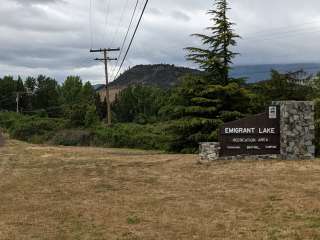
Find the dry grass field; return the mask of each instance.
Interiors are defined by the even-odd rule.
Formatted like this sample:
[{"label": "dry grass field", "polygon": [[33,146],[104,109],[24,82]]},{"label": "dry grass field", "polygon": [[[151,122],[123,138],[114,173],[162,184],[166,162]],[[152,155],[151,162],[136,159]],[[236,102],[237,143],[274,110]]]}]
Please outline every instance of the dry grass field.
[{"label": "dry grass field", "polygon": [[209,166],[196,164],[197,155],[168,155],[142,151],[111,149],[36,146],[16,141],[8,141],[6,147],[0,149],[0,239],[45,239],[49,240],[78,239],[136,240],[243,239],[314,239],[320,239],[320,161],[287,162],[265,161],[220,162]]}]

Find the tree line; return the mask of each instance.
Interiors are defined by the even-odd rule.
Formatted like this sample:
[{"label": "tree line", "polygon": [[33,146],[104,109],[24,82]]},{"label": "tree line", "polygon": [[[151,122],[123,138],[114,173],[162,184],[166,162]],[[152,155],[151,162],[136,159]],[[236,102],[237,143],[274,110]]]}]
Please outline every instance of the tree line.
[{"label": "tree line", "polygon": [[106,112],[105,102],[101,100],[99,96],[94,89],[90,82],[83,83],[80,77],[76,76],[68,76],[61,86],[55,79],[40,74],[38,77],[28,77],[23,81],[21,77],[15,79],[11,76],[6,76],[0,79],[0,111],[17,111],[23,114],[55,118],[65,118],[70,120],[74,126],[88,126],[97,121],[104,119]]}]

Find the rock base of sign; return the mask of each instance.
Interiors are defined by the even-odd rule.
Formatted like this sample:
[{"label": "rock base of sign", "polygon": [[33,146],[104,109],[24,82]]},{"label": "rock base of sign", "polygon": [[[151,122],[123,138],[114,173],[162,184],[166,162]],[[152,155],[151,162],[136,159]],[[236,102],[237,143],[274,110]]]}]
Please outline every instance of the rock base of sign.
[{"label": "rock base of sign", "polygon": [[217,142],[206,142],[204,143],[200,143],[200,154],[199,163],[208,163],[216,161],[238,160],[277,160],[281,159],[281,156],[276,154],[268,155],[247,155],[227,156],[221,156],[219,155],[220,151],[220,144]]},{"label": "rock base of sign", "polygon": [[279,101],[272,104],[280,106],[280,139],[281,145],[280,149],[281,153],[281,159],[288,160],[295,160],[304,159],[306,160],[315,158],[315,147],[314,143],[315,137],[314,103],[309,101]]},{"label": "rock base of sign", "polygon": [[220,144],[217,142],[207,142],[203,143],[200,143],[200,160],[198,161],[202,162],[215,161],[219,159],[220,148]]}]

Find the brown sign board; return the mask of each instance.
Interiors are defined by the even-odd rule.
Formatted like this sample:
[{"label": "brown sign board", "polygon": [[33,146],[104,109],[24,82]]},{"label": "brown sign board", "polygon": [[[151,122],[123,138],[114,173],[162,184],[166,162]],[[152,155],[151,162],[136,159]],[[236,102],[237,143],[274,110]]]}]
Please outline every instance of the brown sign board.
[{"label": "brown sign board", "polygon": [[269,106],[265,113],[263,113],[250,117],[227,123],[222,126],[220,130],[219,140],[221,149],[220,152],[220,156],[254,155],[267,155],[280,154],[280,120],[279,107],[275,106]]}]

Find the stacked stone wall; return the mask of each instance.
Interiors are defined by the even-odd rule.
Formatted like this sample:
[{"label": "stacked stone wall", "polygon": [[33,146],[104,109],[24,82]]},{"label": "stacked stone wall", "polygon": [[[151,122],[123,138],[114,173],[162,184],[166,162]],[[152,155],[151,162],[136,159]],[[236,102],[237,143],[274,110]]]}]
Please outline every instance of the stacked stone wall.
[{"label": "stacked stone wall", "polygon": [[311,159],[315,158],[315,147],[314,143],[315,137],[314,102],[304,101],[283,101],[281,102],[274,102],[274,105],[280,106],[280,127],[281,155],[282,159],[288,160],[305,159]]}]

